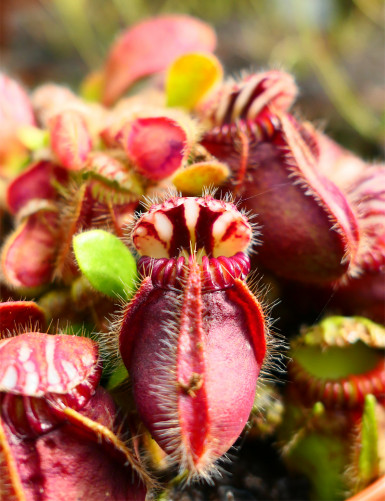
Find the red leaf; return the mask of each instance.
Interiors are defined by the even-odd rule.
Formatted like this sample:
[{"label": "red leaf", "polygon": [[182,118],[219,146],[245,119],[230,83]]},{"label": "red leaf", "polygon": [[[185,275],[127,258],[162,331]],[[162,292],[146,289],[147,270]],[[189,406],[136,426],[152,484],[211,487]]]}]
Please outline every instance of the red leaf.
[{"label": "red leaf", "polygon": [[14,214],[18,212],[29,201],[33,199],[47,199],[52,200],[56,198],[57,192],[54,186],[53,181],[63,184],[67,182],[68,178],[68,173],[66,169],[49,161],[43,160],[33,164],[19,175],[8,187],[7,194],[7,204],[10,211]]},{"label": "red leaf", "polygon": [[81,114],[73,110],[68,110],[54,116],[49,123],[51,135],[51,147],[61,163],[70,170],[78,170],[82,168],[92,147],[92,139],[86,123]]},{"label": "red leaf", "polygon": [[123,133],[125,150],[129,158],[133,163],[135,168],[144,176],[152,180],[160,180],[169,176],[180,167],[184,158],[188,140],[187,135],[183,128],[175,121],[167,117],[152,117],[148,118],[139,118],[128,125],[128,134]]},{"label": "red leaf", "polygon": [[7,126],[16,124],[19,125],[35,125],[35,121],[31,104],[28,96],[21,86],[14,80],[3,74],[0,74],[0,125],[6,124]]},{"label": "red leaf", "polygon": [[31,329],[35,328],[40,330],[44,330],[46,324],[44,312],[34,301],[10,301],[8,302],[0,303],[0,338],[9,332],[20,332],[26,329]]},{"label": "red leaf", "polygon": [[2,252],[1,261],[4,277],[9,284],[15,287],[37,287],[47,283],[51,280],[57,248],[57,244],[59,236],[59,231],[57,225],[57,211],[43,210],[29,216],[9,238],[4,247]]},{"label": "red leaf", "polygon": [[110,105],[130,87],[136,80],[163,70],[177,57],[185,53],[195,51],[213,51],[216,44],[216,37],[212,28],[201,21],[185,15],[167,15],[147,20],[138,24],[124,33],[114,44],[107,59],[105,71],[105,83],[103,100],[106,105]]}]

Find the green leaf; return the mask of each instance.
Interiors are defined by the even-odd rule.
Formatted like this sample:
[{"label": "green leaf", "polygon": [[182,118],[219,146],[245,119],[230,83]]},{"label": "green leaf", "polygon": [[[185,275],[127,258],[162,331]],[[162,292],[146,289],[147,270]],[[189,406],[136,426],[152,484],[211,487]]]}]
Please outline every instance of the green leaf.
[{"label": "green leaf", "polygon": [[94,71],[86,76],[84,80],[81,83],[79,91],[81,96],[87,101],[94,102],[100,102],[102,98],[104,81],[104,74],[100,71]]},{"label": "green leaf", "polygon": [[226,164],[216,161],[202,161],[177,170],[173,176],[172,181],[177,190],[185,194],[196,196],[201,196],[202,193],[205,187],[211,186],[216,187],[224,183],[224,182],[230,175],[230,171]]},{"label": "green leaf", "polygon": [[301,437],[290,452],[290,464],[293,465],[295,470],[300,472],[308,477],[311,483],[312,499],[327,501],[342,499],[341,493],[346,489],[343,473],[348,457],[347,458],[346,444],[340,437],[325,433],[319,432],[311,432]]},{"label": "green leaf", "polygon": [[110,377],[107,384],[107,388],[108,390],[112,390],[117,387],[125,381],[127,380],[128,376],[128,372],[126,368],[123,364],[120,364],[114,371]]},{"label": "green leaf", "polygon": [[73,247],[78,264],[81,270],[95,289],[111,297],[120,297],[127,299],[131,296],[134,290],[137,275],[136,270],[136,263],[134,258],[122,241],[112,234],[102,230],[91,230],[76,235],[73,240]]},{"label": "green leaf", "polygon": [[166,80],[166,88],[167,106],[174,107],[182,107],[189,110],[194,108],[222,79],[223,75],[223,69],[220,62],[214,55],[207,53],[189,53],[181,56],[175,60],[169,69]]},{"label": "green leaf", "polygon": [[292,351],[292,357],[307,371],[312,375],[316,377],[324,380],[345,378],[353,374],[362,374],[375,368],[382,356],[380,352],[371,348],[360,341],[347,346],[330,346],[325,348],[318,346],[299,346]]},{"label": "green leaf", "polygon": [[43,130],[36,127],[30,125],[26,125],[19,128],[17,134],[19,139],[25,147],[33,151],[46,147],[49,143],[49,134],[47,130]]},{"label": "green leaf", "polygon": [[379,476],[379,468],[378,433],[378,426],[376,416],[376,398],[370,394],[365,397],[364,412],[362,417],[361,430],[361,445],[359,457],[359,480],[361,484],[360,487],[363,488]]}]

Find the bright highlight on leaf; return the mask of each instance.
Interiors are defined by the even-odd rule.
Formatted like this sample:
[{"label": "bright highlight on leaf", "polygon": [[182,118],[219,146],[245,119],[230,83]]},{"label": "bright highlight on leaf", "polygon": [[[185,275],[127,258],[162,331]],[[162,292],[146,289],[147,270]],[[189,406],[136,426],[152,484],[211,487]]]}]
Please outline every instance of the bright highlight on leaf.
[{"label": "bright highlight on leaf", "polygon": [[189,53],[182,56],[175,60],[169,69],[167,77],[166,86],[167,105],[174,107],[182,107],[191,110],[223,79],[223,69],[220,62],[214,55],[207,53]]},{"label": "bright highlight on leaf", "polygon": [[48,131],[39,128],[32,125],[25,125],[18,129],[17,135],[22,144],[29,149],[33,151],[37,150],[40,148],[47,147],[49,144],[49,136]]},{"label": "bright highlight on leaf", "polygon": [[172,180],[173,183],[178,190],[184,194],[189,195],[200,196],[202,193],[205,187],[217,187],[224,183],[230,174],[229,168],[223,163],[216,161],[206,161],[193,164],[185,168],[179,169],[175,174]]},{"label": "bright highlight on leaf", "polygon": [[85,77],[85,79],[81,83],[79,91],[81,96],[86,100],[92,102],[100,102],[102,98],[104,81],[104,77],[102,71],[93,71]]},{"label": "bright highlight on leaf", "polygon": [[112,234],[102,230],[93,230],[81,233],[74,237],[73,244],[76,259],[81,270],[95,289],[111,297],[115,297],[120,296],[124,298],[130,297],[133,291],[136,277],[136,263],[134,258],[122,241]]}]

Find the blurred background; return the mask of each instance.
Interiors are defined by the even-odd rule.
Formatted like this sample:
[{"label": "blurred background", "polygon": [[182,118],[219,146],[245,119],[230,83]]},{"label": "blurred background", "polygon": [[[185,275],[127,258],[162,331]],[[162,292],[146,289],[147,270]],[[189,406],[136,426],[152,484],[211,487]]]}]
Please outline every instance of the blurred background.
[{"label": "blurred background", "polygon": [[0,31],[1,69],[22,81],[27,87],[32,88],[47,80],[67,84],[76,90],[87,73],[102,65],[111,43],[122,30],[146,17],[167,12],[181,12],[199,17],[213,25],[218,33],[218,47],[216,53],[224,64],[227,74],[236,75],[242,70],[257,70],[272,67],[284,68],[294,74],[301,91],[297,106],[302,117],[313,120],[342,144],[369,160],[381,161],[384,151],[385,129],[385,2],[381,0],[208,0],[73,0],[0,0]]}]

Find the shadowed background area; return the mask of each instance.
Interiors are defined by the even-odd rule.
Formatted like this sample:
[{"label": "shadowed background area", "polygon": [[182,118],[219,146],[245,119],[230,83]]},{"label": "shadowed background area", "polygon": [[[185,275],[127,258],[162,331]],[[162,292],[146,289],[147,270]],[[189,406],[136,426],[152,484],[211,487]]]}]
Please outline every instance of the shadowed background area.
[{"label": "shadowed background area", "polygon": [[219,39],[217,53],[228,74],[237,76],[241,71],[272,67],[282,68],[294,73],[301,92],[298,103],[302,116],[315,121],[338,141],[370,160],[379,160],[383,154],[385,94],[384,30],[385,6],[381,0],[216,0],[208,2],[200,0],[74,0],[2,0],[1,5],[0,45],[2,70],[19,79],[30,88],[48,80],[69,85],[76,90],[87,73],[101,66],[112,42],[123,29],[146,17],[169,12],[181,12],[199,17],[215,26]]}]

